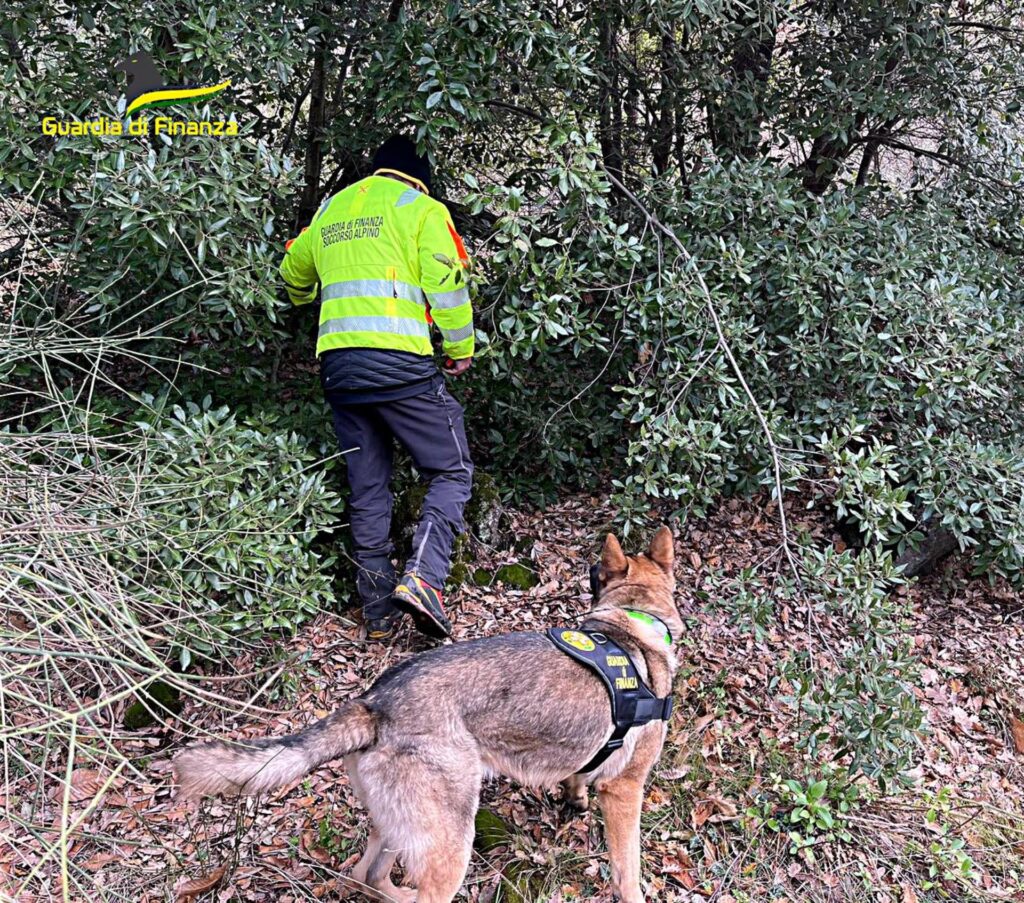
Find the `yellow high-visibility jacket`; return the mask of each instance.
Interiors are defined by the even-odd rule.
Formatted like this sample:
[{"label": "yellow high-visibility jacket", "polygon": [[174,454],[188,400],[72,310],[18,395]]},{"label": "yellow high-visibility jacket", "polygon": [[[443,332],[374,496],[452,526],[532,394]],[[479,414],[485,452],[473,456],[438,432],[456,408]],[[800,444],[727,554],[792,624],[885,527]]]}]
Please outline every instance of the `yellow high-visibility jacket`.
[{"label": "yellow high-visibility jacket", "polygon": [[474,355],[474,326],[466,276],[469,260],[445,205],[429,196],[424,185],[420,191],[397,180],[375,173],[325,200],[307,229],[289,243],[279,271],[294,305],[315,301],[319,282],[321,304],[316,355],[332,349],[354,347],[399,350],[427,356],[433,354],[429,332],[431,320],[441,331],[445,354],[454,361]]}]

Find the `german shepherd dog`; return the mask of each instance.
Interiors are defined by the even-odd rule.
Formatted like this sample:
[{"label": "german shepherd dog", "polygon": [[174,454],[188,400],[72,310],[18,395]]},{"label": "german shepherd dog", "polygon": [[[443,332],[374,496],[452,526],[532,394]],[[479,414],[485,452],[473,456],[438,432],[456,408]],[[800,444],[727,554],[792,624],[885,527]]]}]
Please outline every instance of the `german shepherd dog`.
[{"label": "german shepherd dog", "polygon": [[[351,785],[373,820],[367,850],[352,872],[353,883],[366,892],[405,903],[448,903],[458,891],[470,860],[475,818],[483,779],[500,774],[534,787],[561,782],[570,803],[587,809],[589,783],[595,785],[610,847],[612,889],[623,903],[640,903],[640,815],[645,781],[661,753],[667,724],[658,720],[629,730],[621,747],[589,774],[577,773],[607,741],[614,728],[608,691],[596,673],[558,649],[544,634],[522,632],[458,643],[421,653],[389,669],[362,695],[346,702],[331,715],[296,734],[233,745],[217,741],[192,747],[175,756],[173,772],[185,795],[262,793],[287,785],[336,757],[344,757]],[[631,617],[626,610],[645,612],[661,620],[674,638],[681,634],[682,621],[674,603],[673,536],[663,525],[644,554],[627,558],[614,534],[606,536],[597,577],[600,593],[580,627],[601,632],[628,652],[646,685],[660,698],[670,695],[676,666],[672,646],[653,619]],[[399,858],[412,889],[396,887],[389,876]]]}]

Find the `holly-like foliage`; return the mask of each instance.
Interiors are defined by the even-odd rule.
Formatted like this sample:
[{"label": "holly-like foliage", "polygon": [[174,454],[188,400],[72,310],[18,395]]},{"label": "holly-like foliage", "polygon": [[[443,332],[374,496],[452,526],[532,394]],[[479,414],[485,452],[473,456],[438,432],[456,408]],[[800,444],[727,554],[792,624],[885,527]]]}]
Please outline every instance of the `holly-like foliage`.
[{"label": "holly-like foliage", "polygon": [[[1024,564],[1021,231],[1021,20],[1010,4],[875,0],[795,6],[775,0],[660,0],[656,2],[336,3],[264,2],[48,3],[15,0],[0,23],[0,60],[5,82],[0,149],[6,224],[2,240],[7,341],[0,363],[7,428],[31,433],[43,408],[97,409],[128,422],[142,395],[170,384],[187,401],[209,393],[244,417],[278,414],[320,449],[307,403],[314,377],[310,312],[288,310],[277,294],[275,268],[284,244],[326,197],[367,173],[374,146],[395,130],[412,134],[435,163],[435,191],[449,205],[473,255],[480,357],[463,388],[476,460],[519,498],[541,500],[578,485],[614,490],[627,525],[648,515],[700,515],[724,495],[774,485],[774,468],[761,423],[721,344],[727,342],[776,442],[783,489],[808,491],[852,524],[865,543],[892,546],[897,555],[936,530],[948,530],[984,571],[1021,581]],[[232,119],[238,137],[44,136],[41,118],[119,119],[126,100],[120,64],[135,49],[149,51],[169,84],[232,82],[230,90],[206,102],[162,110],[171,118]],[[625,191],[675,232],[696,259],[692,268]],[[706,282],[723,332],[717,334],[693,266]]]}]

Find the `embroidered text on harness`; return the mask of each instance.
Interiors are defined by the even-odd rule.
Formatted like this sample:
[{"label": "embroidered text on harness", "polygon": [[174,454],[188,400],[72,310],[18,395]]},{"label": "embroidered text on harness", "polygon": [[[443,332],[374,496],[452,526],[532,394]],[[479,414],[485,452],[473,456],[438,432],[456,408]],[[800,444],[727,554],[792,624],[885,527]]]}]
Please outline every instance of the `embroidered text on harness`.
[{"label": "embroidered text on harness", "polygon": [[610,696],[614,729],[610,738],[578,773],[586,773],[594,770],[623,745],[625,735],[630,728],[658,720],[669,721],[673,706],[672,696],[659,698],[646,686],[628,654],[617,644],[600,632],[580,629],[550,628],[547,632],[548,637],[556,647],[596,672],[602,679]]}]

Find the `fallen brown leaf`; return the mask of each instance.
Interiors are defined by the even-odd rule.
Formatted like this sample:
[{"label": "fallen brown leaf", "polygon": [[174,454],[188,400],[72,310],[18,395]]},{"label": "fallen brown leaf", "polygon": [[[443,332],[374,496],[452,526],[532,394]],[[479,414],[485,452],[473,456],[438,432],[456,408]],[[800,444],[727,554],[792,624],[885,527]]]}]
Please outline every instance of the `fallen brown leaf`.
[{"label": "fallen brown leaf", "polygon": [[122,857],[116,854],[104,852],[96,854],[82,864],[83,868],[89,871],[96,871],[113,862],[119,861]]},{"label": "fallen brown leaf", "polygon": [[669,874],[685,888],[692,891],[698,884],[691,873],[695,867],[692,858],[688,852],[682,847],[676,847],[671,853],[663,857],[661,870],[663,874]]},{"label": "fallen brown leaf", "polygon": [[716,807],[708,800],[701,800],[694,808],[691,814],[691,821],[692,827],[696,830],[703,826],[714,812]]},{"label": "fallen brown leaf", "polygon": [[301,832],[301,844],[303,849],[309,856],[322,864],[329,864],[333,858],[329,853],[318,846],[318,837],[317,832],[311,830]]},{"label": "fallen brown leaf", "polygon": [[1014,749],[1019,754],[1024,755],[1024,721],[1014,716],[1010,716],[1009,723],[1010,731]]},{"label": "fallen brown leaf", "polygon": [[[71,773],[69,800],[76,803],[93,800],[102,788],[106,778],[102,773],[92,769],[76,769]],[[65,784],[62,780],[51,789],[50,798],[54,800],[61,800],[65,792]]]},{"label": "fallen brown leaf", "polygon": [[194,899],[215,888],[225,876],[226,866],[220,866],[211,873],[178,885],[176,889],[175,903],[193,903]]}]

